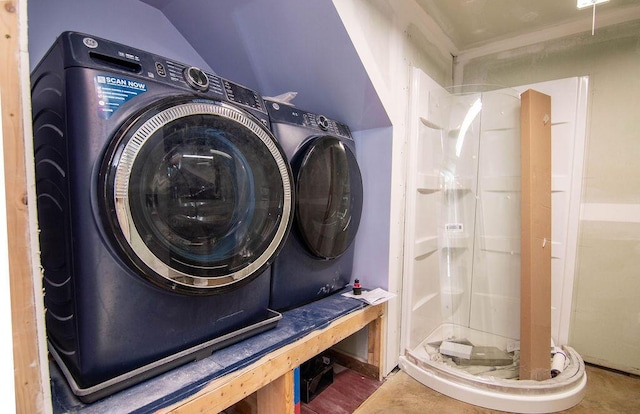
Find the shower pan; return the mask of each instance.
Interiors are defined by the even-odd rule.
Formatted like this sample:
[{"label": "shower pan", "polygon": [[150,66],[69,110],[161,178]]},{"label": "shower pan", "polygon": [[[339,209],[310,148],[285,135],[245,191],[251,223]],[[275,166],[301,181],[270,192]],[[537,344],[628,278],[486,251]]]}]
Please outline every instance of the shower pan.
[{"label": "shower pan", "polygon": [[442,89],[417,69],[414,78],[412,103],[415,128],[410,143],[408,168],[402,344],[404,351],[400,358],[400,367],[417,380],[439,392],[469,403],[497,410],[530,413],[559,411],[577,404],[583,397],[586,378],[584,363],[578,353],[570,347],[549,345],[549,361],[555,360],[553,378],[543,381],[519,380],[520,292],[520,101],[517,90],[472,86]]}]

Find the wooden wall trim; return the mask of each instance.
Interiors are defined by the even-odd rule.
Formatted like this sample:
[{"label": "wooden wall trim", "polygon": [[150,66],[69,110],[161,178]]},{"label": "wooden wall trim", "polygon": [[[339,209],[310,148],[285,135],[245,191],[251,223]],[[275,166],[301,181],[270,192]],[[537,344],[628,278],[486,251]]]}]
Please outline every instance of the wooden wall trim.
[{"label": "wooden wall trim", "polygon": [[20,45],[21,36],[20,13],[26,13],[26,1],[0,1],[0,97],[2,101],[2,128],[5,181],[9,271],[12,318],[16,408],[18,413],[38,413],[46,410],[45,395],[41,366],[47,361],[41,361],[38,336],[37,311],[31,263],[29,212],[27,182],[27,173],[25,163],[23,96],[29,96],[23,85]]},{"label": "wooden wall trim", "polygon": [[544,380],[550,378],[551,326],[551,100],[549,96],[533,90],[526,90],[521,97],[521,211],[522,215],[521,258],[520,379]]}]

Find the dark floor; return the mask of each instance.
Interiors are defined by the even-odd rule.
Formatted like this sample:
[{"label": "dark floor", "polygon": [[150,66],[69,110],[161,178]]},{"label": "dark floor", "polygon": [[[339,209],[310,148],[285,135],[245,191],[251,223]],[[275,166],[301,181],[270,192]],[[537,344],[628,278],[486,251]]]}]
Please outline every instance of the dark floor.
[{"label": "dark floor", "polygon": [[[366,377],[352,370],[348,369],[334,363],[334,372],[333,383],[323,390],[313,399],[308,404],[300,403],[300,414],[351,414],[384,383],[367,377]],[[257,411],[257,400],[256,393],[253,394],[224,411],[220,414],[255,414]]]},{"label": "dark floor", "polygon": [[[364,402],[359,408],[355,410],[353,414],[371,414],[394,413],[409,414],[438,413],[455,413],[468,414],[503,413],[499,411],[491,410],[467,404],[445,396],[428,388],[401,371],[397,371],[386,379],[385,383]],[[587,366],[587,382],[585,398],[576,406],[563,412],[569,414],[598,413],[635,414],[640,413],[640,377],[624,374],[593,366]],[[330,413],[343,411],[326,411],[318,414]]]},{"label": "dark floor", "polygon": [[366,377],[352,370],[335,365],[333,383],[307,404],[301,402],[301,414],[351,414],[384,383],[383,382]]}]

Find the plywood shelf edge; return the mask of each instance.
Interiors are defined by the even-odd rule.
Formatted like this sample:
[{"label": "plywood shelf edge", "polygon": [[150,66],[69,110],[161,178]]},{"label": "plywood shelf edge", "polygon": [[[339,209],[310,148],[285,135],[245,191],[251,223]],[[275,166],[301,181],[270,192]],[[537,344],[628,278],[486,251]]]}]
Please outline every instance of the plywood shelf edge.
[{"label": "plywood shelf edge", "polygon": [[363,328],[369,325],[369,338],[368,363],[378,368],[378,379],[382,374],[381,359],[384,330],[386,303],[373,306],[369,306],[342,317],[322,329],[314,331],[290,344],[275,350],[254,363],[240,370],[212,381],[197,393],[169,407],[161,409],[157,413],[219,412],[236,403],[254,392],[258,392],[258,413],[263,414],[293,412],[293,398],[288,398],[293,389],[293,369],[309,359]]}]

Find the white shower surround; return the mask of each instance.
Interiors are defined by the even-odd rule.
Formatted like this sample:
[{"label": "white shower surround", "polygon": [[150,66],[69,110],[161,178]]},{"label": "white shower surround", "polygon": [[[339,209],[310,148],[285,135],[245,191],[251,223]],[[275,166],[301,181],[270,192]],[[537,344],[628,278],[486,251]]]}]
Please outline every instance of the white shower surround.
[{"label": "white shower surround", "polygon": [[[400,366],[413,377],[442,393],[470,403],[490,408],[520,412],[546,412],[562,410],[577,404],[583,398],[586,379],[583,361],[577,353],[568,347],[573,375],[563,380],[565,384],[560,388],[552,382],[542,383],[539,392],[522,394],[512,380],[496,380],[499,384],[488,384],[483,380],[474,380],[452,372],[442,375],[441,364],[422,361],[418,364],[415,358],[426,343],[444,339],[443,331],[459,333],[472,326],[476,330],[491,332],[499,338],[494,345],[503,349],[507,340],[519,338],[519,306],[517,300],[487,294],[485,306],[499,322],[472,316],[478,313],[478,305],[471,306],[471,293],[454,295],[455,286],[449,286],[449,300],[444,301],[441,264],[437,253],[442,244],[438,236],[438,228],[443,226],[432,219],[439,213],[438,203],[442,198],[437,177],[443,155],[431,153],[424,143],[438,126],[439,119],[434,115],[433,102],[429,102],[430,92],[443,89],[422,72],[415,69],[412,87],[412,121],[414,128],[409,139],[409,158],[407,176],[407,221],[405,241],[405,262],[402,349],[406,350],[400,360]],[[532,88],[552,96],[552,143],[553,159],[552,196],[553,213],[552,256],[552,336],[556,344],[567,345],[568,339],[577,238],[585,138],[588,78],[582,77],[517,87],[519,92]],[[483,241],[498,244],[502,251],[519,254],[519,240],[489,240],[486,236]],[[506,194],[519,189],[519,183],[508,184],[508,179],[502,183]],[[443,307],[449,306],[461,315],[445,318],[442,313]],[[471,292],[470,281],[461,284]],[[461,323],[457,328],[451,328],[451,322]]]}]

